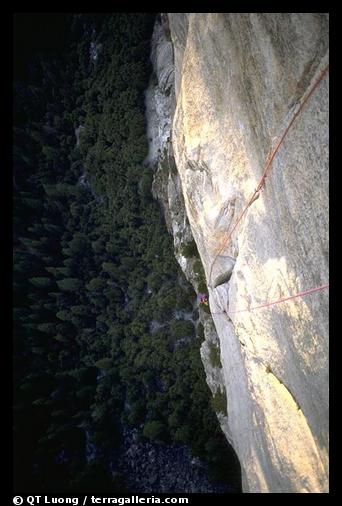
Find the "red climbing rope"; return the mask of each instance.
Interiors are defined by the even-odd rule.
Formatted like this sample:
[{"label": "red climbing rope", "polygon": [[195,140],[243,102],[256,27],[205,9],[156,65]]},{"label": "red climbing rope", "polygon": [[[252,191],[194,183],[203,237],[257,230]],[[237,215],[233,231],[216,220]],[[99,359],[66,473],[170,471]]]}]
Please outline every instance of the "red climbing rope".
[{"label": "red climbing rope", "polygon": [[293,116],[291,120],[280,139],[273,150],[268,154],[262,176],[257,186],[242,212],[223,244],[220,248],[213,261],[211,267],[209,277],[209,285],[210,287],[213,267],[218,257],[227,246],[230,239],[233,233],[250,206],[258,197],[259,193],[263,186],[274,159],[280,147],[297,117],[303,109],[305,105],[324,77],[327,73],[329,68],[328,64],[321,72],[313,85],[307,94],[301,102],[299,107]]},{"label": "red climbing rope", "polygon": [[281,298],[275,301],[261,304],[261,305],[256,306],[240,310],[236,310],[232,312],[229,311],[229,314],[232,314],[244,312],[249,312],[258,309],[281,303],[295,298],[304,296],[309,294],[315,292],[322,290],[329,287],[329,284],[325,284],[318,287],[313,288],[300,292],[297,294],[290,296]]},{"label": "red climbing rope", "polygon": [[274,301],[268,303],[264,303],[260,305],[240,310],[230,311],[228,309],[228,314],[226,311],[214,312],[210,312],[211,315],[216,314],[222,314],[226,313],[229,317],[232,314],[244,312],[249,312],[258,309],[281,303],[295,298],[304,296],[309,294],[315,292],[322,290],[329,287],[329,283],[323,285],[300,292],[297,294],[288,297],[284,297]]}]

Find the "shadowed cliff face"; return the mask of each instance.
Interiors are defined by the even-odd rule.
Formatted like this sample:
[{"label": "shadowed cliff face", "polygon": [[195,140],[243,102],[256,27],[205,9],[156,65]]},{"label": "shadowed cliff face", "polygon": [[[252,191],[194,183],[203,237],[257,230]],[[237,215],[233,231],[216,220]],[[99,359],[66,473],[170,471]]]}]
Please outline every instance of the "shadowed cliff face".
[{"label": "shadowed cliff face", "polygon": [[[184,237],[194,236],[205,270],[211,311],[216,330],[207,330],[202,356],[209,386],[213,391],[224,386],[227,395],[228,417],[221,417],[222,428],[237,452],[243,471],[245,492],[327,492],[328,483],[328,291],[324,290],[255,311],[235,312],[328,283],[328,73],[322,80],[293,125],[274,160],[264,188],[228,241],[227,234],[238,218],[260,179],[268,152],[289,123],[298,103],[306,94],[328,62],[328,17],[324,14],[172,14],[166,16],[155,46],[155,54],[169,56],[153,60],[159,82],[168,82],[168,107],[161,109],[169,116],[170,140],[159,154],[159,176],[162,162],[172,153],[177,170],[169,171],[155,193],[164,192],[163,202],[169,226],[175,237],[176,257],[191,280],[191,264],[180,257],[179,245]],[[205,342],[219,340],[221,364],[220,376],[212,374]],[[184,202],[183,215],[174,211]],[[214,331],[216,338],[207,337]]]}]

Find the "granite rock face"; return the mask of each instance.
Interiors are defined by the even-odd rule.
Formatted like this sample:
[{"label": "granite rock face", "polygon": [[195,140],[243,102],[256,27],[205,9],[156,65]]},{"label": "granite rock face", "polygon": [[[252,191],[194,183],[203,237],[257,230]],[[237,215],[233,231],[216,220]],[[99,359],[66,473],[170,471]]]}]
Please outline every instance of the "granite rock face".
[{"label": "granite rock face", "polygon": [[[328,72],[324,77],[293,125],[275,157],[265,185],[228,241],[228,231],[233,227],[258,183],[269,151],[282,134],[302,100],[328,62],[328,16],[324,14],[270,13],[232,14],[182,14],[171,13],[155,22],[159,35],[155,45],[154,68],[158,69],[155,97],[163,88],[169,116],[167,142],[156,158],[157,167],[155,193],[161,197],[170,232],[174,234],[176,257],[191,281],[191,265],[180,256],[181,242],[194,237],[205,270],[210,307],[217,335],[210,338],[211,330],[205,329],[206,342],[217,338],[220,344],[221,371],[218,375],[210,369],[205,342],[201,353],[209,385],[213,391],[223,384],[227,395],[228,417],[219,418],[224,432],[236,451],[241,464],[244,492],[328,492],[328,289],[257,310],[238,312],[328,283]],[[160,179],[161,166],[167,159],[173,167]],[[155,124],[161,125],[163,114],[154,116]]]}]

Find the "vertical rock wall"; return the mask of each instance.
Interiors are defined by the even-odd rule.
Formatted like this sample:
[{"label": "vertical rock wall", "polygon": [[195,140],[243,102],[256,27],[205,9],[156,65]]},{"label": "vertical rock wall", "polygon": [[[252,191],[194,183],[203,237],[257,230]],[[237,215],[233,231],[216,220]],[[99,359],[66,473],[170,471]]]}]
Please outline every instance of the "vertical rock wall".
[{"label": "vertical rock wall", "polygon": [[[149,93],[156,115],[148,111],[149,124],[159,125],[152,138],[166,139],[154,161],[157,166],[155,192],[162,199],[169,229],[174,235],[176,256],[190,281],[192,264],[181,256],[181,244],[194,237],[205,270],[211,310],[221,350],[222,369],[218,376],[210,365],[204,343],[202,355],[209,385],[213,391],[224,386],[227,395],[228,415],[221,420],[223,430],[237,452],[243,471],[243,487],[246,492],[327,492],[328,485],[328,291],[324,290],[255,311],[235,312],[328,283],[328,73],[322,80],[288,134],[274,160],[264,188],[228,241],[227,233],[239,216],[260,179],[268,152],[285,129],[299,104],[328,62],[328,16],[324,14],[259,13],[245,14],[178,14],[172,13],[156,22],[152,56],[157,79]],[[207,324],[206,337],[210,341],[210,330]],[[161,176],[166,159],[169,165]]]}]

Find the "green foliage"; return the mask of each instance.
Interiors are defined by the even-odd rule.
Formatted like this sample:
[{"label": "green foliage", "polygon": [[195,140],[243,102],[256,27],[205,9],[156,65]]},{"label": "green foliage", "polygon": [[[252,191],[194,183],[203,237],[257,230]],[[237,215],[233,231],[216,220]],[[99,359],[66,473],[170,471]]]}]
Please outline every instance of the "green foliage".
[{"label": "green foliage", "polygon": [[63,321],[70,321],[72,317],[71,312],[67,310],[57,311],[56,316],[57,318]]},{"label": "green foliage", "polygon": [[36,287],[41,288],[46,288],[52,285],[50,278],[44,277],[37,277],[35,278],[31,278],[29,279],[30,283]]},{"label": "green foliage", "polygon": [[214,367],[222,368],[222,366],[220,356],[220,348],[210,341],[208,344],[209,344],[209,357],[211,365]]},{"label": "green foliage", "polygon": [[150,200],[151,198],[151,189],[153,178],[153,173],[151,169],[145,169],[143,173],[139,183],[139,191],[141,196],[146,199]]},{"label": "green foliage", "polygon": [[86,286],[87,289],[91,291],[102,291],[106,286],[106,281],[100,278],[93,278]]},{"label": "green foliage", "polygon": [[209,305],[201,305],[201,309],[205,312],[210,315],[211,313]]},{"label": "green foliage", "polygon": [[195,274],[195,278],[197,282],[198,286],[198,291],[203,293],[207,293],[208,291],[206,283],[205,273],[202,264],[201,260],[198,258],[195,262],[193,268],[193,270]]},{"label": "green foliage", "polygon": [[192,438],[191,433],[191,427],[188,425],[181,425],[176,431],[174,435],[175,442],[176,441],[184,444],[188,444],[190,443]]},{"label": "green foliage", "polygon": [[127,422],[129,426],[134,427],[144,422],[146,415],[146,408],[143,401],[142,400],[138,400],[136,401],[131,403],[129,411],[126,416],[126,422]]},{"label": "green foliage", "polygon": [[38,325],[37,326],[38,330],[40,330],[40,331],[48,334],[52,334],[54,333],[55,325],[52,323],[42,323]]},{"label": "green foliage", "polygon": [[173,320],[172,322],[171,320],[170,328],[172,335],[175,339],[178,339],[189,336],[192,337],[194,334],[194,327],[192,323],[192,322],[184,320]]},{"label": "green foliage", "polygon": [[112,365],[112,359],[108,358],[103,358],[99,360],[95,363],[95,366],[100,369],[110,369]]},{"label": "green foliage", "polygon": [[199,257],[197,246],[194,240],[193,240],[188,243],[183,245],[182,244],[180,251],[182,255],[188,258],[195,257]]},{"label": "green foliage", "polygon": [[119,273],[119,271],[117,267],[111,262],[104,262],[102,265],[102,270],[115,278]]},{"label": "green foliage", "polygon": [[76,278],[67,278],[56,282],[58,286],[61,290],[65,291],[69,291],[73,292],[79,290],[82,286],[82,281]]},{"label": "green foliage", "polygon": [[154,421],[147,422],[144,426],[143,432],[143,436],[149,439],[154,440],[163,440],[165,437],[165,426],[160,422],[156,420],[152,420]]},{"label": "green foliage", "polygon": [[197,334],[201,341],[201,342],[205,339],[204,328],[202,323],[200,321],[197,327]]},{"label": "green foliage", "polygon": [[227,405],[226,392],[221,392],[219,389],[214,395],[211,400],[211,404],[215,412],[220,412],[226,415],[227,415]]}]

